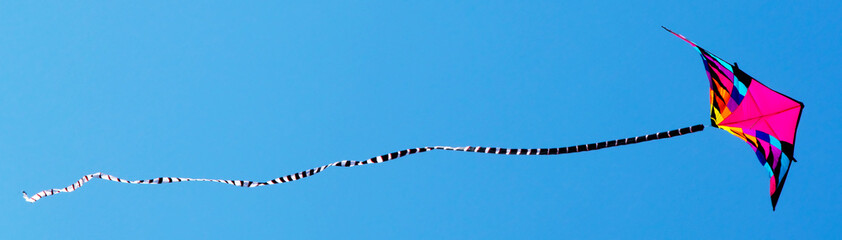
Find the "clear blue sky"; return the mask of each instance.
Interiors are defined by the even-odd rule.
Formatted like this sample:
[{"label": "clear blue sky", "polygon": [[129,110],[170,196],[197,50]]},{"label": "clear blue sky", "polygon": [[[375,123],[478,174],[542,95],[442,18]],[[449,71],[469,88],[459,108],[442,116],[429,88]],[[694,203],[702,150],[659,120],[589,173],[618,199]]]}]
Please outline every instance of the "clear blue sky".
[{"label": "clear blue sky", "polygon": [[[665,238],[804,239],[837,238],[842,234],[842,181],[840,157],[840,42],[842,5],[836,1],[801,1],[794,3],[683,1],[611,2],[595,3],[554,1],[522,3],[496,1],[397,3],[393,1],[267,2],[70,2],[59,1],[36,4],[0,3],[0,200],[0,236],[9,239],[22,237],[71,239],[240,238],[569,238]],[[342,159],[362,159],[400,149],[432,145],[526,147],[564,146],[638,135],[708,122],[708,84],[698,54],[688,45],[660,28],[664,24],[727,60],[739,62],[742,69],[769,86],[806,103],[797,139],[796,159],[776,212],[771,211],[766,174],[747,144],[725,132],[712,128],[688,136],[592,152],[554,156],[499,156],[454,152],[429,152],[378,165],[333,169],[297,182],[251,189],[211,183],[132,185],[95,180],[73,193],[56,195],[33,204],[23,201],[19,193],[66,186],[83,175],[100,171],[133,180],[167,176],[265,180]]]}]

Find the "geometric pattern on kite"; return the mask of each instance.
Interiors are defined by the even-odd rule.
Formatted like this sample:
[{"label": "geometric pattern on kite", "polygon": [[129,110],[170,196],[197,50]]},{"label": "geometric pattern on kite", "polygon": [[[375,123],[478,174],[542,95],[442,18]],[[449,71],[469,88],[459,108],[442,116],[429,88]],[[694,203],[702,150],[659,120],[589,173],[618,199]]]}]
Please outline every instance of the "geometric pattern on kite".
[{"label": "geometric pattern on kite", "polygon": [[35,202],[42,198],[60,193],[73,192],[92,179],[97,178],[116,182],[132,184],[163,184],[179,182],[214,182],[249,188],[279,184],[299,180],[321,172],[330,167],[351,167],[381,163],[414,154],[435,150],[457,151],[509,155],[556,155],[590,151],[674,137],[701,131],[705,128],[702,124],[694,126],[639,136],[592,143],[553,148],[533,148],[529,149],[470,146],[461,147],[435,146],[407,149],[378,156],[363,161],[345,160],[339,161],[318,167],[276,178],[265,182],[242,180],[208,179],[200,178],[162,177],[144,180],[125,180],[109,174],[97,173],[86,175],[73,184],[64,188],[44,190],[29,197],[24,190],[23,197],[27,202]]},{"label": "geometric pattern on kite", "polygon": [[794,99],[769,88],[741,70],[736,63],[731,64],[702,48],[683,36],[665,28],[668,31],[692,45],[701,55],[710,84],[710,117],[712,126],[722,129],[738,137],[750,145],[755,152],[761,164],[768,171],[770,178],[770,196],[774,212],[792,162],[797,160],[793,157],[796,132],[804,104]]}]

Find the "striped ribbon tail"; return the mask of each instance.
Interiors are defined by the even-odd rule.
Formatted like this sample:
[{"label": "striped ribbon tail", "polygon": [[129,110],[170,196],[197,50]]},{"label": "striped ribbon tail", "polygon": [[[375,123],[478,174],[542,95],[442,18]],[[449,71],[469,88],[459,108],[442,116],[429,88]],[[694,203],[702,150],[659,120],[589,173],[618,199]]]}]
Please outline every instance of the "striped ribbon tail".
[{"label": "striped ribbon tail", "polygon": [[625,145],[655,140],[674,137],[690,133],[698,132],[704,130],[704,125],[699,124],[694,126],[640,136],[613,140],[595,143],[555,148],[512,149],[504,148],[472,146],[462,147],[455,147],[437,146],[433,149],[486,153],[495,154],[518,155],[553,155],[588,151],[597,150],[605,148]]},{"label": "striped ribbon tail", "polygon": [[97,178],[116,182],[134,184],[160,184],[191,181],[198,182],[212,182],[223,183],[241,187],[256,187],[283,183],[297,180],[311,176],[333,166],[342,167],[351,167],[384,162],[409,155],[434,150],[443,150],[513,155],[553,155],[588,151],[673,137],[704,130],[704,125],[700,125],[640,136],[587,144],[555,148],[538,148],[526,149],[470,146],[460,147],[438,146],[407,149],[374,157],[364,161],[344,160],[277,178],[264,182],[241,180],[230,180],[214,179],[167,177],[162,177],[145,180],[127,180],[103,173],[95,173],[84,176],[73,184],[64,188],[44,190],[30,197],[23,191],[23,198],[28,202],[35,202],[42,198],[64,192],[73,192],[92,179]]}]

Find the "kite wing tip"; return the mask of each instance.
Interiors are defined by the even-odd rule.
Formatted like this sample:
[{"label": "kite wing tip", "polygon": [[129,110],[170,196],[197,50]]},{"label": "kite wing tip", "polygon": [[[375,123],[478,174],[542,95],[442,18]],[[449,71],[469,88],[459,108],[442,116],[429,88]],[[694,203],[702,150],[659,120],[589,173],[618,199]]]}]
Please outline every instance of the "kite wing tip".
[{"label": "kite wing tip", "polygon": [[668,31],[668,32],[678,36],[683,39],[685,38],[674,32],[670,29],[662,25],[661,27],[665,30]]},{"label": "kite wing tip", "polygon": [[664,26],[661,26],[662,28],[676,36],[680,38],[694,47],[698,47],[697,45],[682,35],[672,31]]}]

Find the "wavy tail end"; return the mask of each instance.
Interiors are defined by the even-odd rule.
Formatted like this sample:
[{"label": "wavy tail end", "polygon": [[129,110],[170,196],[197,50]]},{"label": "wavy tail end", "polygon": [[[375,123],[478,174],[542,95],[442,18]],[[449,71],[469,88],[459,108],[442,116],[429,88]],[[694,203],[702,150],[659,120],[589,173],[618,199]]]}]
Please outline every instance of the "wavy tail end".
[{"label": "wavy tail end", "polygon": [[23,198],[28,202],[33,203],[35,202],[35,200],[31,198],[30,199],[25,191],[22,191]]}]

